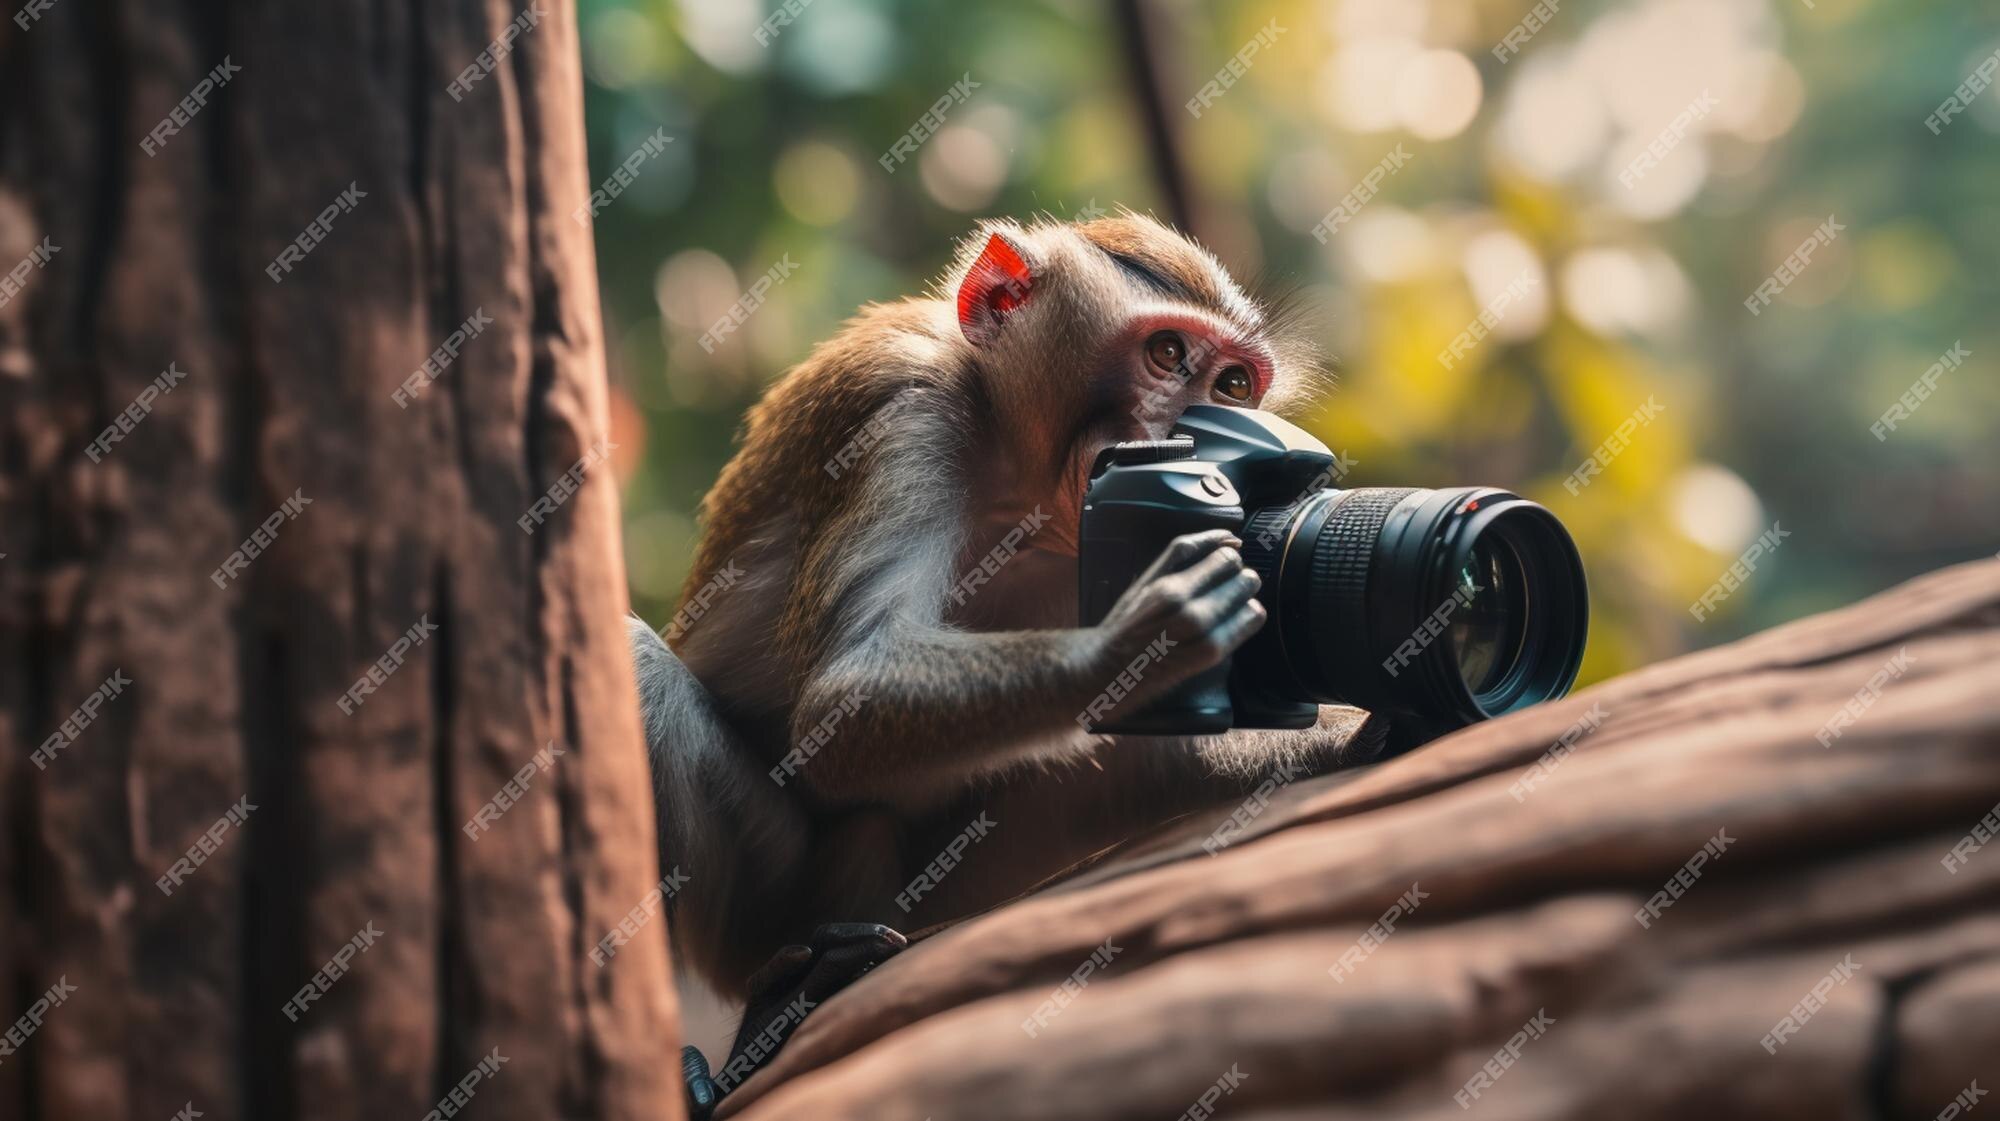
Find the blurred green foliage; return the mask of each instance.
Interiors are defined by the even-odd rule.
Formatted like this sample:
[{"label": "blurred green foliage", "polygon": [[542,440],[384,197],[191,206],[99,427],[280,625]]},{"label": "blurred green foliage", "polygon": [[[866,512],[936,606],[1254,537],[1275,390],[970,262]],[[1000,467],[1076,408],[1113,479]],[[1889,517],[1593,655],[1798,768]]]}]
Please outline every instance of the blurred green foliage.
[{"label": "blurred green foliage", "polygon": [[[1238,276],[1269,293],[1295,289],[1313,307],[1340,385],[1305,423],[1357,462],[1352,485],[1506,484],[1550,505],[1579,538],[1594,603],[1586,681],[1843,603],[1925,570],[2000,549],[1994,263],[2000,256],[2000,94],[1988,88],[1937,133],[1924,122],[2000,44],[1990,7],[1976,0],[1647,0],[1563,3],[1338,0],[1207,5],[1156,1],[1158,60],[1200,204],[1195,227]],[[726,458],[745,407],[861,304],[919,292],[978,217],[1162,206],[1109,5],[1085,0],[810,0],[783,26],[760,0],[583,0],[581,12],[593,185],[605,179],[659,127],[674,139],[595,220],[635,610],[659,624],[672,612],[697,534],[692,514]],[[1687,609],[1774,520],[1791,534],[1705,622]],[[877,159],[954,83],[968,76],[977,86],[908,162],[886,172]],[[755,280],[781,261],[795,267],[740,330],[709,351],[699,340]],[[1886,440],[1869,429],[1955,343],[1971,353]],[[1754,316],[1744,300],[1830,215],[1844,228]],[[1649,398],[1662,410],[1576,494],[1563,481]],[[1322,245],[1311,229],[1397,147],[1407,157]],[[1439,356],[1487,307],[1492,331],[1449,366]],[[1220,91],[1198,115],[1181,104],[1214,78]],[[1229,83],[1230,58],[1261,37]]]}]

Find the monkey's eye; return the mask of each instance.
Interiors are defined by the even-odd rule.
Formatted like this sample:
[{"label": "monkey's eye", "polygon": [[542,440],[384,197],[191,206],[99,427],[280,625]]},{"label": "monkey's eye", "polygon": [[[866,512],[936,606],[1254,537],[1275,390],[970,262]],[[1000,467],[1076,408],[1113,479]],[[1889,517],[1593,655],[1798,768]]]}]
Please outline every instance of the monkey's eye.
[{"label": "monkey's eye", "polygon": [[1145,350],[1149,362],[1159,370],[1166,373],[1178,373],[1182,362],[1186,356],[1186,347],[1180,335],[1171,331],[1161,331],[1152,335],[1145,344]]},{"label": "monkey's eye", "polygon": [[1216,380],[1214,390],[1230,400],[1241,402],[1246,402],[1251,398],[1254,388],[1252,379],[1247,369],[1239,365],[1232,365],[1221,371]]}]

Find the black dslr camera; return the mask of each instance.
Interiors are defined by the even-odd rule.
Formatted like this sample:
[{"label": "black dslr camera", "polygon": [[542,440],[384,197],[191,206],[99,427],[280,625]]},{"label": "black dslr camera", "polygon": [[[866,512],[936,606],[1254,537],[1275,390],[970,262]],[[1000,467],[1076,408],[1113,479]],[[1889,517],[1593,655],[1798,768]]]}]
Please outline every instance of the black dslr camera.
[{"label": "black dslr camera", "polygon": [[1169,440],[1128,442],[1106,449],[1095,462],[1080,523],[1081,622],[1094,625],[1174,537],[1222,527],[1242,539],[1245,562],[1263,577],[1258,597],[1269,613],[1265,625],[1229,658],[1134,712],[1116,711],[1097,731],[1166,734],[1214,733],[1234,727],[1301,728],[1313,725],[1319,703],[1344,703],[1393,715],[1394,738],[1406,745],[1564,694],[1577,676],[1584,644],[1588,604],[1581,561],[1569,534],[1546,508],[1501,489],[1333,488],[1342,466],[1324,445],[1299,428],[1267,412],[1197,404],[1186,411]]}]

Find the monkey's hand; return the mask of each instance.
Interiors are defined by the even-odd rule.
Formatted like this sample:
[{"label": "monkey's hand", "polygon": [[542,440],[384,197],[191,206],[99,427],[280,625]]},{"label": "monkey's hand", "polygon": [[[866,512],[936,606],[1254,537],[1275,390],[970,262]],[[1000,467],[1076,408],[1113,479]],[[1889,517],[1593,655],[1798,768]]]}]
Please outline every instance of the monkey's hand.
[{"label": "monkey's hand", "polygon": [[1147,671],[1134,695],[1143,702],[1159,695],[1197,673],[1217,665],[1255,633],[1265,621],[1266,611],[1254,597],[1262,582],[1256,572],[1245,566],[1240,550],[1242,541],[1222,529],[1176,537],[1115,603],[1095,630],[1105,664],[1114,674],[1150,648],[1165,672]]},{"label": "monkey's hand", "polygon": [[909,945],[905,936],[889,927],[871,923],[836,923],[817,926],[807,944],[783,946],[747,983],[750,997],[730,1058],[712,1082],[725,1095],[775,1055],[810,1010]]}]

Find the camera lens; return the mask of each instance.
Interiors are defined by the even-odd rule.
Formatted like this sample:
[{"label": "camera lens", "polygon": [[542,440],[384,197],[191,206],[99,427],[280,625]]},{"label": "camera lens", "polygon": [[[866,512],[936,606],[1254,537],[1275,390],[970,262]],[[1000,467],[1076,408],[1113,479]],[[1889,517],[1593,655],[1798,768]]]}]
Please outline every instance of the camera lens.
[{"label": "camera lens", "polygon": [[1466,564],[1457,571],[1464,606],[1451,617],[1450,638],[1460,674],[1474,694],[1486,691],[1515,664],[1528,623],[1528,607],[1525,578],[1521,572],[1519,557],[1504,540],[1484,537],[1475,543]]},{"label": "camera lens", "polygon": [[1585,636],[1587,601],[1580,559],[1567,532],[1546,508],[1505,491],[1490,488],[1418,489],[1315,490],[1289,506],[1254,511],[1246,527],[1246,558],[1266,579],[1261,595],[1272,620],[1247,648],[1250,673],[1275,696],[1352,703],[1371,710],[1412,714],[1441,729],[1458,727],[1564,694],[1578,673]]}]

